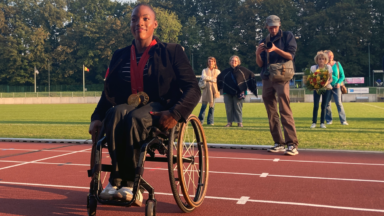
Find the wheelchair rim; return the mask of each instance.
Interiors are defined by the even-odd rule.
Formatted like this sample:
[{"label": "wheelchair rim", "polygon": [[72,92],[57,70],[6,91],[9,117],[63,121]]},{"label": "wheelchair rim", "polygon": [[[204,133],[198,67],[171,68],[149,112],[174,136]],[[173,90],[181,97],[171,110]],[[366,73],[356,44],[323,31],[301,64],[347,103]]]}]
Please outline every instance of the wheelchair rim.
[{"label": "wheelchair rim", "polygon": [[190,116],[187,122],[182,125],[179,136],[178,145],[178,155],[177,162],[181,188],[184,198],[188,204],[194,207],[200,206],[203,202],[208,184],[208,153],[205,135],[199,120],[198,120],[196,116]]}]

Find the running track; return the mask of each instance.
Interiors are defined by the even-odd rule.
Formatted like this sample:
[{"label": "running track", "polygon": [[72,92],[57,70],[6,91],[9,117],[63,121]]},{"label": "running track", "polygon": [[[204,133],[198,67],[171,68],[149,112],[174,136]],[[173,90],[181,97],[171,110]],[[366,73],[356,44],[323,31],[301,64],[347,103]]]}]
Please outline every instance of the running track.
[{"label": "running track", "polygon": [[[306,215],[344,215],[348,216],[357,215],[384,215],[384,153],[379,153],[305,151],[300,151],[300,155],[293,157],[285,156],[281,154],[272,154],[262,150],[210,149],[210,177],[207,195],[203,205],[189,215]],[[90,144],[81,145],[73,144],[18,143],[0,142],[0,215],[86,215],[86,196],[88,192],[90,180],[85,171],[89,168]],[[171,192],[165,163],[146,162],[144,178],[156,188],[158,204],[157,210],[158,215],[183,215],[174,201]],[[99,204],[97,210],[97,215],[144,215],[144,207],[135,207],[129,208],[103,205]],[[109,154],[102,154],[105,159]]]}]

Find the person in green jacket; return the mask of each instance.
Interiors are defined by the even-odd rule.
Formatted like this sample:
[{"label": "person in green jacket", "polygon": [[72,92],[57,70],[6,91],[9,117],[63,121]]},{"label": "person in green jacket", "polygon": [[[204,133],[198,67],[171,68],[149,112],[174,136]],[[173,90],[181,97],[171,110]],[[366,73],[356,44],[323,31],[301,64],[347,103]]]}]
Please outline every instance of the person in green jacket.
[{"label": "person in green jacket", "polygon": [[[333,87],[331,91],[332,91],[331,95],[333,95],[334,100],[338,110],[339,116],[340,121],[342,125],[348,125],[344,108],[342,103],[341,98],[342,93],[340,87],[343,83],[345,79],[345,76],[343,68],[340,62],[334,60],[334,55],[332,51],[330,50],[325,50],[327,51],[323,51],[329,56],[329,61],[328,66],[329,64],[332,68],[333,72],[332,77],[332,84],[331,82],[332,87]],[[330,100],[326,108],[326,115],[325,117],[327,124],[332,124],[333,122],[331,106],[331,100]]]}]

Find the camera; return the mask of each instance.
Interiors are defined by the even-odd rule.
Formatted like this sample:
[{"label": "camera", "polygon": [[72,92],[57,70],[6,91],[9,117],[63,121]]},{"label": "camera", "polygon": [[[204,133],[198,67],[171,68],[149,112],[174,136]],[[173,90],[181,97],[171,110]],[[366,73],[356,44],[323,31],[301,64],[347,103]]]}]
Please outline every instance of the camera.
[{"label": "camera", "polygon": [[264,44],[264,47],[267,49],[271,49],[273,46],[272,42],[268,42]]}]

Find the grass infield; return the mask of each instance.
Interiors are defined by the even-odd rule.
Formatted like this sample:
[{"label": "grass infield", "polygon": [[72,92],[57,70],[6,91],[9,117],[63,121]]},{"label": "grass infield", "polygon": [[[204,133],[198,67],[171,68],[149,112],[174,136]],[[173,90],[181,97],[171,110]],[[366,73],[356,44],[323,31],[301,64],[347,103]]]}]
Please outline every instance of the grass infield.
[{"label": "grass infield", "polygon": [[[292,103],[291,107],[293,111],[299,142],[299,148],[310,148],[356,150],[384,151],[384,137],[383,133],[384,123],[384,103],[344,103],[349,126],[342,126],[339,121],[336,106],[332,104],[333,113],[335,118],[332,125],[327,125],[327,129],[320,129],[319,119],[318,122],[318,127],[314,129],[309,128],[311,124],[313,103]],[[54,105],[0,105],[0,137],[17,138],[43,138],[66,139],[89,139],[88,128],[91,115],[97,104],[56,104]],[[244,103],[243,112],[243,120],[244,128],[239,128],[236,126],[229,128],[223,128],[227,124],[224,103],[217,103],[215,109],[215,119],[214,126],[207,126],[205,121],[204,128],[209,143],[213,143],[267,145],[272,145],[273,141],[269,131],[266,109],[262,103]],[[195,109],[193,114],[198,115],[201,105],[200,103]]]}]

